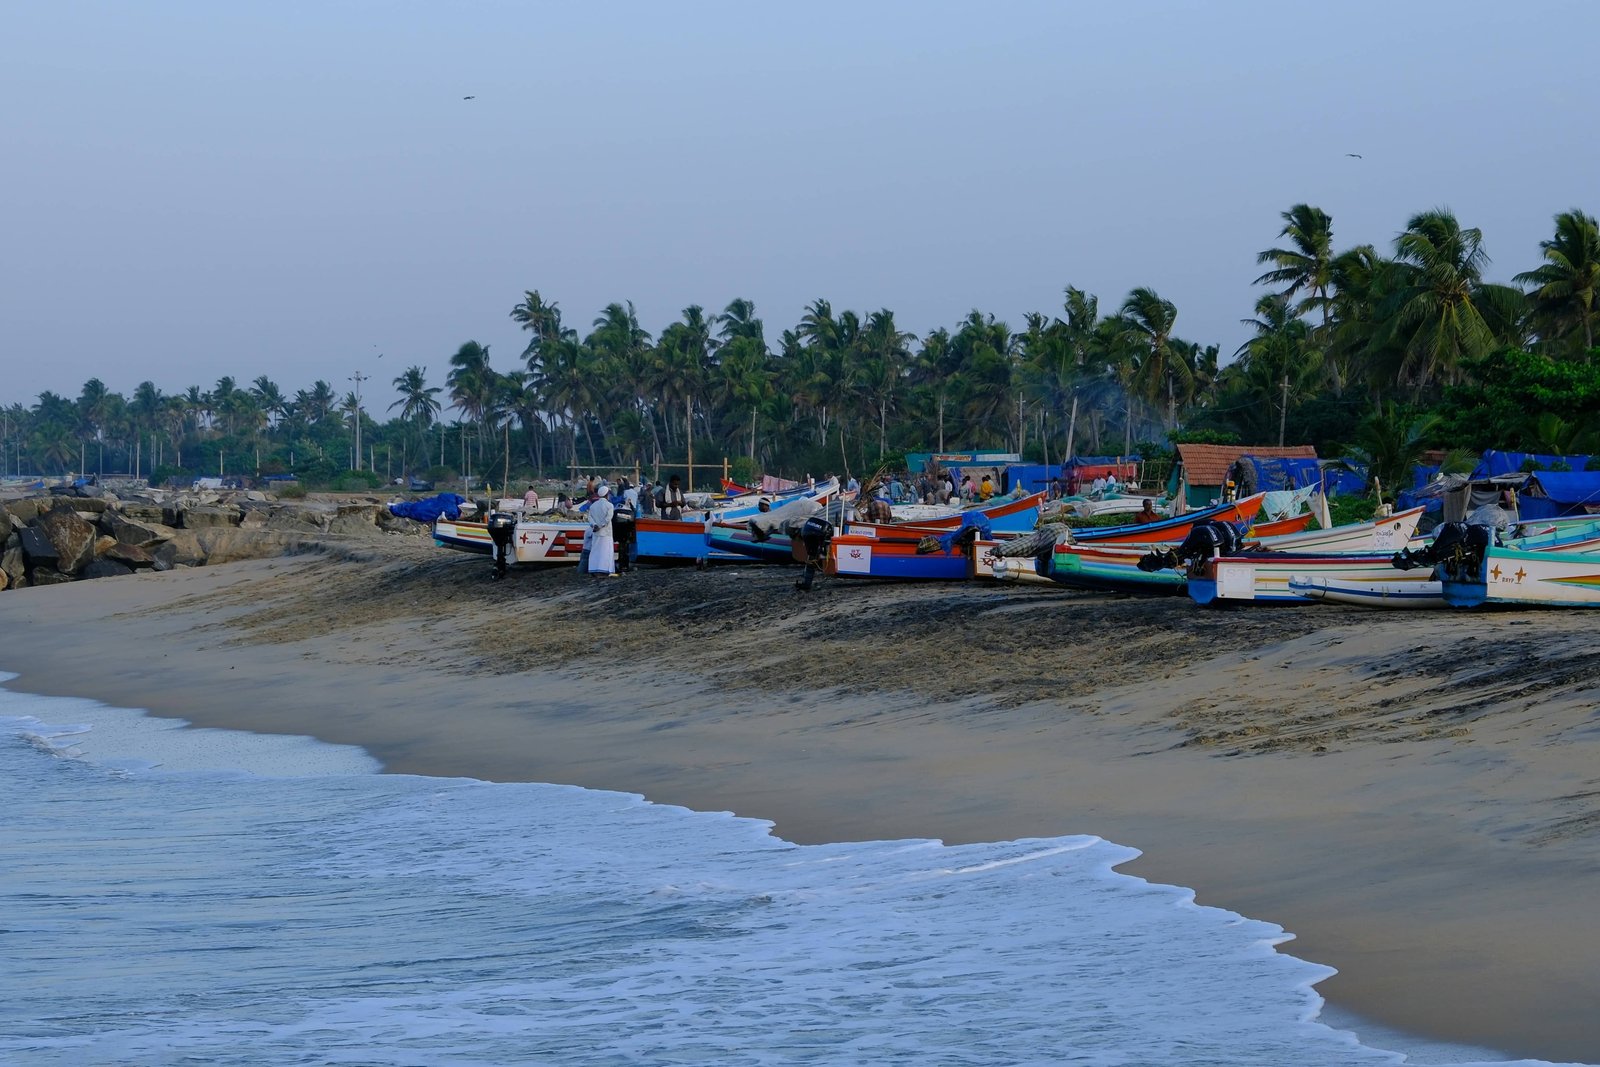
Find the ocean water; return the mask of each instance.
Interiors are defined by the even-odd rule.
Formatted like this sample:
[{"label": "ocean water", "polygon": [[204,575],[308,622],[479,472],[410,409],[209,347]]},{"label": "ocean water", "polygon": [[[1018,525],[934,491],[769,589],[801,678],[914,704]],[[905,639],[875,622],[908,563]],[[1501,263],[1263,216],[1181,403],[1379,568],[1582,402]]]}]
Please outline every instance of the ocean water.
[{"label": "ocean water", "polygon": [[773,836],[766,822],[652,804],[636,796],[559,786],[384,775],[363,751],[303,739],[182,728],[182,723],[90,701],[0,693],[0,1065],[213,1065],[833,1064],[1318,1065],[1475,1062],[1485,1054],[1410,1041],[1403,1054],[1322,1022],[1313,983],[1332,972],[1279,951],[1281,928],[1192,902],[1192,893],[1115,873],[1136,851],[1086,835],[952,847],[921,839],[799,847]]}]

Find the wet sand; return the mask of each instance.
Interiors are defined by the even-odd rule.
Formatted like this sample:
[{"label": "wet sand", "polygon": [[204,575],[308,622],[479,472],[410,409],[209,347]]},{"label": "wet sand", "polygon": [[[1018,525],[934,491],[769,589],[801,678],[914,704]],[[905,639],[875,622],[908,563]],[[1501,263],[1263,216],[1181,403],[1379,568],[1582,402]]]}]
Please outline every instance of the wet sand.
[{"label": "wet sand", "polygon": [[1518,614],[1372,613],[1326,605],[1206,612],[1183,600],[1146,600],[1017,587],[885,585],[822,580],[811,595],[795,593],[787,568],[654,569],[599,582],[566,570],[518,572],[492,583],[487,561],[397,539],[281,559],[0,594],[0,666],[24,692],[86,696],[213,726],[299,734],[364,746],[394,772],[556,782],[642,793],[652,800],[767,819],[795,842],[927,836],[953,842],[1092,833],[1145,851],[1126,872],[1195,888],[1199,901],[1281,924],[1297,937],[1285,950],[1340,970],[1318,990],[1337,1006],[1405,1031],[1550,1059],[1600,1061],[1600,923],[1591,901],[1600,857],[1600,662],[1591,643],[1600,617],[1579,611]]}]

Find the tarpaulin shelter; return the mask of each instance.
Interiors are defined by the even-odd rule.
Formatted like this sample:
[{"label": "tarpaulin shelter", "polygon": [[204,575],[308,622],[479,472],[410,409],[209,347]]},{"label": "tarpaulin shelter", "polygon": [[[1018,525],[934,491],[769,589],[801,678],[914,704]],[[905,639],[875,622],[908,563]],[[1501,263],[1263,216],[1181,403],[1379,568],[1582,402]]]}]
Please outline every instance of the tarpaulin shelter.
[{"label": "tarpaulin shelter", "polygon": [[1594,457],[1587,455],[1563,456],[1532,453],[1491,450],[1484,452],[1472,474],[1474,480],[1519,473],[1528,473],[1530,469],[1541,471],[1548,470],[1582,472]]},{"label": "tarpaulin shelter", "polygon": [[1314,466],[1317,456],[1314,446],[1221,445],[1184,443],[1177,445],[1178,461],[1168,488],[1175,494],[1181,492],[1185,503],[1192,506],[1203,506],[1221,498],[1230,468],[1243,457],[1250,456],[1259,460],[1286,459],[1311,460]]},{"label": "tarpaulin shelter", "polygon": [[1530,475],[1519,499],[1519,514],[1525,519],[1551,518],[1600,512],[1600,471],[1537,471]]},{"label": "tarpaulin shelter", "polygon": [[1115,476],[1120,483],[1137,482],[1139,469],[1138,461],[1123,456],[1086,456],[1073,458],[1064,465],[1069,494],[1082,492],[1088,489],[1096,479]]},{"label": "tarpaulin shelter", "polygon": [[1020,486],[1025,492],[1032,493],[1047,490],[1062,473],[1062,465],[1024,464],[1007,466],[1003,472],[1001,490],[1008,493]]}]

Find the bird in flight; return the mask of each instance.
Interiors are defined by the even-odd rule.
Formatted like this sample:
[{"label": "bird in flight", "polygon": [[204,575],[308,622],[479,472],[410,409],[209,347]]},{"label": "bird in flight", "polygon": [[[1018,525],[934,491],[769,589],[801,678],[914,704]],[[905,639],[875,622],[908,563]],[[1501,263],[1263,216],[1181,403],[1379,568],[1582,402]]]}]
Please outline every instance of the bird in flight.
[{"label": "bird in flight", "polygon": [[462,97],[463,100],[474,100],[476,96],[470,95]]},{"label": "bird in flight", "polygon": [[1346,153],[1346,156],[1352,158],[1360,159],[1365,158],[1361,155],[1356,153]]}]

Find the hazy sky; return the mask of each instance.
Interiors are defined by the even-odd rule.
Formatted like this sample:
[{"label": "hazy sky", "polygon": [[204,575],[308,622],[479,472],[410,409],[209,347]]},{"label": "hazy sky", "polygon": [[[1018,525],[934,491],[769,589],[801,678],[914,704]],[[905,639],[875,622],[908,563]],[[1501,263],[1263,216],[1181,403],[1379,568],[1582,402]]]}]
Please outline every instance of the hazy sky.
[{"label": "hazy sky", "polygon": [[31,403],[43,388],[74,395],[91,375],[126,393],[147,377],[167,391],[267,373],[289,393],[323,377],[343,392],[360,369],[376,414],[394,398],[389,380],[414,363],[442,385],[449,355],[467,338],[490,345],[494,366],[511,370],[526,340],[506,314],[526,289],[540,289],[583,332],[606,302],[631,299],[652,335],[692,302],[716,312],[737,295],[753,299],[773,341],[817,297],[864,312],[886,306],[919,335],[979,307],[1019,327],[1027,310],[1058,313],[1068,283],[1098,294],[1105,312],[1142,284],[1177,303],[1179,335],[1234,351],[1257,296],[1255,253],[1276,243],[1281,210],[1304,200],[1332,213],[1337,244],[1389,244],[1413,212],[1444,205],[1484,233],[1496,281],[1533,267],[1558,210],[1600,211],[1600,150],[1589,70],[1600,24],[1596,2],[1173,2],[847,3],[173,3],[149,2],[7,4],[0,21],[0,401]]}]

